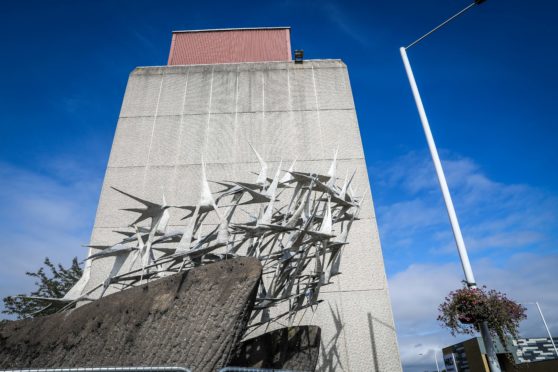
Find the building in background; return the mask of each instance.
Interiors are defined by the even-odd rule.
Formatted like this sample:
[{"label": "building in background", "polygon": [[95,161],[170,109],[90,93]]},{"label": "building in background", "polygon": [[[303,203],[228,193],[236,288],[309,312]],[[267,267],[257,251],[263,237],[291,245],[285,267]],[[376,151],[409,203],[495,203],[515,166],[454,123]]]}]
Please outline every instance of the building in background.
[{"label": "building in background", "polygon": [[[521,338],[516,340],[510,339],[505,349],[500,342],[496,342],[496,350],[499,362],[504,371],[537,371],[544,372],[558,371],[558,357],[549,338]],[[490,372],[487,361],[485,348],[481,338],[478,337],[459,343],[443,348],[443,355],[446,371],[451,372]],[[554,338],[555,343],[558,342],[558,338]]]},{"label": "building in background", "polygon": [[[122,238],[115,230],[132,232],[130,217],[122,208],[134,208],[130,199],[110,188],[115,187],[147,200],[161,203],[164,192],[168,205],[193,205],[198,198],[202,156],[210,180],[252,180],[260,165],[249,144],[255,147],[272,169],[296,160],[296,170],[327,173],[337,148],[337,174],[342,178],[356,172],[352,186],[364,199],[359,218],[354,223],[341,260],[341,273],[320,294],[323,301],[314,312],[309,310],[297,317],[297,324],[316,324],[323,330],[319,370],[352,371],[400,371],[401,367],[388,289],[367,171],[347,67],[341,60],[319,60],[291,61],[290,28],[258,28],[254,29],[187,31],[174,32],[167,66],[138,67],[130,74],[107,167],[91,239],[91,246],[113,245]],[[87,284],[84,293],[99,286],[108,275],[114,258],[94,260],[86,270]],[[185,226],[180,216],[172,213],[169,226]]]}]

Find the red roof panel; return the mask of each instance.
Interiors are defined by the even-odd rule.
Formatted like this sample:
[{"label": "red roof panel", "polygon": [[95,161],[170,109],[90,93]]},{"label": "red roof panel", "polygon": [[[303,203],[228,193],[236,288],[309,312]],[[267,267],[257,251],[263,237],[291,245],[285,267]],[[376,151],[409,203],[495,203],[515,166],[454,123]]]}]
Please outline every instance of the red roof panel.
[{"label": "red roof panel", "polygon": [[255,29],[234,29],[191,31],[173,31],[170,53],[167,65],[211,64],[228,63],[277,61],[291,61],[290,28],[257,28]]}]

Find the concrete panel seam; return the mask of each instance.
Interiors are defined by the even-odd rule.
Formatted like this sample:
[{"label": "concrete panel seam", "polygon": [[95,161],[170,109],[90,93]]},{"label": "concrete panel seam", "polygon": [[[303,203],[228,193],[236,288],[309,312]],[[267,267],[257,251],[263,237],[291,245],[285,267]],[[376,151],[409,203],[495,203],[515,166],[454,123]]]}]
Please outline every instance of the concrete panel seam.
[{"label": "concrete panel seam", "polygon": [[320,135],[320,143],[322,148],[322,152],[323,156],[328,156],[326,155],[325,154],[324,143],[322,125],[320,111],[320,104],[319,106],[315,75],[314,68],[312,65],[312,82],[314,94],[316,109],[316,110],[318,117],[318,124]]},{"label": "concrete panel seam", "polygon": [[[173,168],[176,166],[200,166],[202,163],[183,163],[185,164],[169,165],[150,165],[149,168],[162,168],[160,169],[169,168]],[[256,161],[252,161],[239,163],[227,162],[223,162],[209,161],[204,164],[209,165],[209,164],[216,165],[228,165],[249,164],[253,164],[257,165],[259,163]],[[143,168],[148,165],[131,165],[129,166],[108,166],[107,169],[122,169]],[[330,160],[332,159],[312,159],[296,158],[297,161],[304,162],[319,162],[324,160]],[[363,160],[365,157],[354,157],[350,158],[339,158],[336,160],[340,161]],[[283,161],[295,160],[294,156],[293,158],[282,158]],[[271,164],[279,163],[279,161],[269,161],[270,165]]]},{"label": "concrete panel seam", "polygon": [[[243,114],[256,113],[262,113],[264,110],[260,110],[248,111],[241,110],[239,111],[233,111],[229,112],[225,111],[219,112],[210,111],[202,113],[192,113],[184,114],[184,116],[199,116],[208,115],[209,113],[218,114],[232,114],[239,113]],[[317,112],[319,110],[299,109],[294,109],[290,110],[265,110],[265,112],[270,113],[300,112]],[[353,106],[352,108],[321,108],[319,111],[323,112],[332,111],[350,111],[357,112]],[[126,118],[147,118],[154,117],[151,115],[123,115],[118,117],[119,119]],[[178,114],[161,114],[156,117],[163,117],[182,116]]]},{"label": "concrete panel seam", "polygon": [[322,293],[348,293],[367,292],[384,291],[388,288],[385,286],[380,286],[382,287],[364,289],[346,290],[332,290],[334,291],[323,290]]},{"label": "concrete panel seam", "polygon": [[[180,117],[180,127],[178,135],[179,143],[179,148],[182,147],[182,134],[184,125],[184,118],[185,106],[188,88],[188,81],[190,70],[188,67],[187,71],[186,76],[185,86],[182,99],[182,106],[181,104],[182,109]],[[172,183],[175,184],[177,179],[177,168],[178,167],[174,166],[174,170],[172,176]],[[180,157],[180,153],[178,150],[175,157],[175,164],[178,164]],[[174,33],[173,35],[173,43],[174,41]],[[171,54],[172,56],[172,49]]]},{"label": "concrete panel seam", "polygon": [[142,190],[145,191],[145,185],[147,173],[149,166],[148,166],[151,153],[151,152],[155,130],[156,122],[159,106],[162,89],[164,78],[164,74],[160,81],[159,89],[156,106],[155,113],[153,117],[153,122],[152,129],[149,146],[148,149],[147,160],[147,164],[146,168],[144,172],[142,183]]}]

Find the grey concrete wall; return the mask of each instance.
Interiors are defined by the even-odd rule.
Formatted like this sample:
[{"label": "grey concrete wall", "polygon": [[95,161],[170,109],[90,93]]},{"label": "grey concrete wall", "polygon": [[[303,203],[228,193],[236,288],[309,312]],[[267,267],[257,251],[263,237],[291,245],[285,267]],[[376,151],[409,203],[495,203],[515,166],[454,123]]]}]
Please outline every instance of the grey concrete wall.
[{"label": "grey concrete wall", "polygon": [[[109,188],[114,186],[146,199],[161,202],[163,189],[169,205],[195,205],[199,196],[200,162],[203,153],[209,180],[237,180],[254,181],[260,166],[247,143],[254,145],[273,170],[282,159],[285,169],[292,160],[297,159],[296,170],[326,173],[332,160],[334,149],[339,146],[338,176],[344,177],[345,173],[356,171],[357,194],[366,197],[359,219],[354,225],[349,236],[350,244],[344,247],[340,276],[335,277],[334,283],[324,288],[320,297],[325,300],[313,315],[310,310],[298,317],[301,324],[316,324],[322,328],[321,370],[352,371],[397,371],[401,368],[381,249],[362,145],[347,69],[344,63],[338,60],[315,60],[298,64],[282,62],[184,66],[144,67],[135,69],[130,75],[100,198],[91,244],[114,244],[122,238],[112,230],[125,229],[134,220],[131,214],[119,209],[134,207],[133,201]],[[88,288],[93,288],[105,277],[110,263],[105,260],[93,262]],[[171,212],[170,228],[185,225],[179,219],[185,215],[175,211]]]}]

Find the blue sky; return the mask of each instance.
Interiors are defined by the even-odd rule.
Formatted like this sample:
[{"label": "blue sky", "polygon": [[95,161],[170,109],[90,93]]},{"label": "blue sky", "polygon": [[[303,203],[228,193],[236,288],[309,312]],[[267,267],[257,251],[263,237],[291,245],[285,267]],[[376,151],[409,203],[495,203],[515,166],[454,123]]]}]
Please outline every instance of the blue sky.
[{"label": "blue sky", "polygon": [[[24,277],[25,270],[35,270],[46,255],[64,264],[86,252],[79,246],[88,242],[127,77],[135,66],[166,65],[172,30],[235,27],[292,26],[292,48],[304,49],[306,58],[340,58],[347,62],[361,130],[380,230],[402,357],[407,371],[432,369],[434,350],[455,341],[435,323],[436,307],[445,293],[459,285],[462,275],[435,175],[398,50],[465,5],[468,1],[452,0],[340,2],[330,1],[210,1],[50,1],[5,1],[0,19],[1,70],[0,93],[0,216],[1,249],[4,257],[0,264],[0,296],[29,290],[33,283]],[[555,1],[490,0],[408,51],[448,177],[478,282],[504,290],[519,301],[539,301],[554,333],[558,335],[558,291],[554,290],[556,281],[558,226],[558,110],[555,88],[558,84],[558,53],[554,47],[558,36],[555,17],[558,7]],[[542,335],[544,331],[535,311],[522,329],[526,335]]]}]

